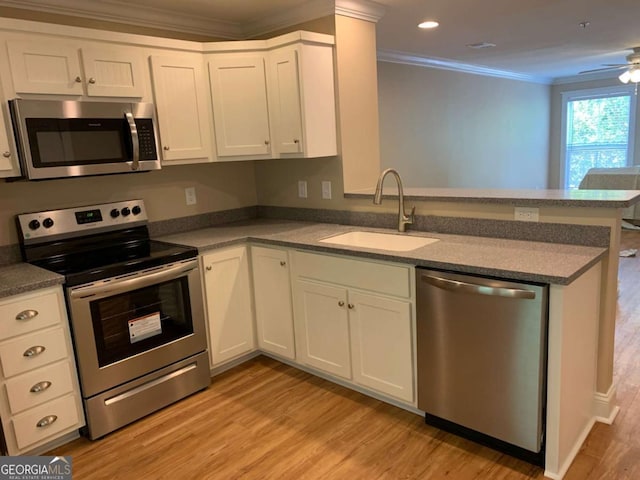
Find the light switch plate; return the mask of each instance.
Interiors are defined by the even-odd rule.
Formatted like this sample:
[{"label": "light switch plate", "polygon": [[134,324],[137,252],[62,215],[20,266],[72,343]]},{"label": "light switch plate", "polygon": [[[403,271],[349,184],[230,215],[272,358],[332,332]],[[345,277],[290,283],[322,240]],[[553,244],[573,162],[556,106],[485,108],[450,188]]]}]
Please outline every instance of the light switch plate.
[{"label": "light switch plate", "polygon": [[332,194],[331,181],[322,181],[322,199],[330,199],[332,198]]},{"label": "light switch plate", "polygon": [[299,180],[298,183],[298,197],[301,198],[307,198],[307,181],[303,180]]}]

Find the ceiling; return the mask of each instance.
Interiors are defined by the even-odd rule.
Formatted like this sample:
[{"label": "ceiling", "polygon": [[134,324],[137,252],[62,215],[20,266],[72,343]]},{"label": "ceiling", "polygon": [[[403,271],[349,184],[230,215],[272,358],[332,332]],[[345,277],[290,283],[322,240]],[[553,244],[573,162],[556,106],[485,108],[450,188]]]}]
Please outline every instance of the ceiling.
[{"label": "ceiling", "polygon": [[[545,82],[564,77],[571,77],[583,70],[598,68],[604,63],[623,63],[633,47],[640,46],[640,0],[475,0],[334,0],[137,0],[133,2],[121,0],[0,0],[0,5],[106,19],[236,39],[331,14],[342,9],[364,9],[379,18],[377,25],[377,44],[380,58],[390,60],[399,59],[447,68],[480,69],[490,74],[510,73],[516,78]],[[433,30],[419,30],[415,25],[426,18],[440,21],[440,26]],[[472,49],[466,45],[487,42],[495,44],[494,48]]]}]

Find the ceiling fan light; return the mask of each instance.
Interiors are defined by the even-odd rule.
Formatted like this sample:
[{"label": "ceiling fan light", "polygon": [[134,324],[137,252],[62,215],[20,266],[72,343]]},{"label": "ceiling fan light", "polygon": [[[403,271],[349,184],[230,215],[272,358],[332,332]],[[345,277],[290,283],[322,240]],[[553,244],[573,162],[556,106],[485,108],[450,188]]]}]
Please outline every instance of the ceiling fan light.
[{"label": "ceiling fan light", "polygon": [[626,70],[618,77],[621,82],[625,84],[629,83],[629,82],[631,79],[631,72],[628,70]]},{"label": "ceiling fan light", "polygon": [[629,78],[632,83],[640,83],[640,68],[636,67],[629,71],[628,73],[630,74]]}]

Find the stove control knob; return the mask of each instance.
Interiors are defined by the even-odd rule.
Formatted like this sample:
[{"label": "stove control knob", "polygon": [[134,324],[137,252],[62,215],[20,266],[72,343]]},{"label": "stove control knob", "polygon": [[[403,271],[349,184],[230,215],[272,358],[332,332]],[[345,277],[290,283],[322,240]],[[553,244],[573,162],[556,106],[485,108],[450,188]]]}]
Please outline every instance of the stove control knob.
[{"label": "stove control knob", "polygon": [[121,209],[121,214],[126,217],[127,216],[131,213],[130,209],[127,207],[125,207]]},{"label": "stove control knob", "polygon": [[31,230],[37,230],[40,226],[40,222],[36,219],[34,219],[30,221],[28,225]]},{"label": "stove control knob", "polygon": [[115,218],[119,217],[120,213],[119,210],[114,208],[110,212],[110,216],[115,219]]},{"label": "stove control knob", "polygon": [[133,215],[137,215],[141,213],[141,208],[137,205],[133,207],[132,210]]},{"label": "stove control knob", "polygon": [[50,228],[54,225],[54,221],[50,218],[47,218],[43,220],[43,226],[48,229],[49,228]]}]

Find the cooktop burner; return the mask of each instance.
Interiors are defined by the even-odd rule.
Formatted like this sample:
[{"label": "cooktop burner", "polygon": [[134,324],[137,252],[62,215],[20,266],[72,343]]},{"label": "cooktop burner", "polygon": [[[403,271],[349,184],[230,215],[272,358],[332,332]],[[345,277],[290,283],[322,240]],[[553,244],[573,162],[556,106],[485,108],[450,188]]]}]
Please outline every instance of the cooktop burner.
[{"label": "cooktop burner", "polygon": [[142,200],[134,200],[100,205],[19,215],[17,219],[23,258],[27,262],[65,276],[67,286],[73,286],[122,275],[196,257],[198,249],[149,239],[146,212]]}]

